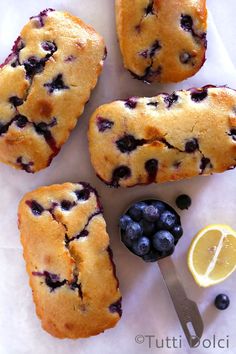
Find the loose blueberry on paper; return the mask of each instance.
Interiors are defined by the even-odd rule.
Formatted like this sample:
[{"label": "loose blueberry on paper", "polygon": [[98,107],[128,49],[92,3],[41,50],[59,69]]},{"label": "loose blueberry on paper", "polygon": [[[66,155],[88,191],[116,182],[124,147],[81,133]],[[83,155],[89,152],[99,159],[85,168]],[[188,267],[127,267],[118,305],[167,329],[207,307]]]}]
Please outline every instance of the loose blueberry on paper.
[{"label": "loose blueberry on paper", "polygon": [[175,247],[183,234],[183,231],[180,218],[176,211],[166,203],[158,200],[145,200],[133,204],[126,213],[121,216],[119,225],[121,232],[121,240],[130,251],[147,262],[154,262],[170,255],[174,252]]}]

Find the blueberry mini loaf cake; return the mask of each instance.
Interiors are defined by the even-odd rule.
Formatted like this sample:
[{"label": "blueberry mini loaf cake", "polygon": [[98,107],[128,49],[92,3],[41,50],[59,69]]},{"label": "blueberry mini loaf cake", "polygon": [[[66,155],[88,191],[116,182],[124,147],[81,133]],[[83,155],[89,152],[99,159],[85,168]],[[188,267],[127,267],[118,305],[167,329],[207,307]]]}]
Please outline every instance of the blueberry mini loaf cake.
[{"label": "blueberry mini loaf cake", "polygon": [[177,91],[170,95],[162,94],[152,98],[131,98],[125,101],[118,101],[104,105],[97,109],[91,118],[89,130],[89,139],[91,159],[98,176],[107,184],[115,187],[119,186],[128,187],[140,184],[158,183],[188,178],[198,175],[206,175],[227,170],[236,166],[236,91],[228,88],[204,87],[200,89],[193,89],[186,91]]},{"label": "blueberry mini loaf cake", "polygon": [[59,151],[62,145],[67,139],[71,131],[75,126],[78,118],[83,112],[85,103],[88,101],[91,91],[95,86],[102,68],[105,50],[104,42],[101,36],[95,32],[93,28],[87,25],[77,18],[67,13],[55,11],[49,9],[42,12],[37,16],[32,17],[28,24],[24,27],[13,48],[12,53],[0,67],[0,161],[28,172],[35,172],[48,166],[53,158]]},{"label": "blueberry mini loaf cake", "polygon": [[102,213],[102,208],[96,192],[90,185],[83,183],[76,184],[66,183],[67,184],[43,187],[25,195],[19,206],[19,226],[26,264],[38,316],[42,321],[42,327],[55,337],[64,338],[73,338],[86,337],[97,334],[116,325],[121,316],[121,297],[115,272],[115,268],[112,258],[112,252],[109,246],[109,237],[106,231],[106,225]]},{"label": "blueberry mini loaf cake", "polygon": [[138,79],[145,81],[149,83],[156,81],[161,82],[179,82],[195,74],[201,67],[204,64],[206,47],[207,12],[205,0],[116,0],[117,31],[125,67]]}]

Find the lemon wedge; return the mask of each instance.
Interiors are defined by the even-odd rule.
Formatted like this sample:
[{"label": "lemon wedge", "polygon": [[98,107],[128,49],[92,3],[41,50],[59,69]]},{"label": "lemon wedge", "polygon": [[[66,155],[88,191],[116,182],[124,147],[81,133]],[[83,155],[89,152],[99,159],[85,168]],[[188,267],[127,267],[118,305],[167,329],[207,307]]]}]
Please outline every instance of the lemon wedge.
[{"label": "lemon wedge", "polygon": [[202,287],[207,287],[221,282],[230,276],[236,268],[236,233],[230,226],[219,224],[213,224],[215,225],[210,225],[201,230],[195,237],[192,242],[188,252],[188,266],[197,284]]}]

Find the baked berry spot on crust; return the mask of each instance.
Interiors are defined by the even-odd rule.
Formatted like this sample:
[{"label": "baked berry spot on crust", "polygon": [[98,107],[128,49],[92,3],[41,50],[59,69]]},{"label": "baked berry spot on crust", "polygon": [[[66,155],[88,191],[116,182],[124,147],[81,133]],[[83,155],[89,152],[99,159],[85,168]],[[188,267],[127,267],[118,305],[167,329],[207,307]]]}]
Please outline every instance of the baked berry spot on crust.
[{"label": "baked berry spot on crust", "polygon": [[151,60],[162,47],[159,41],[160,40],[156,40],[153,44],[149,49],[146,49],[140,52],[139,51],[139,55],[146,59],[150,58]]},{"label": "baked berry spot on crust", "polygon": [[83,296],[82,287],[81,283],[78,283],[78,279],[76,279],[71,283],[70,284],[70,289],[74,291],[77,289],[78,291],[78,293],[81,299],[83,299]]},{"label": "baked berry spot on crust", "polygon": [[149,179],[149,181],[155,181],[158,170],[158,160],[154,159],[149,159],[151,160],[146,161],[145,166],[145,170],[147,171]]},{"label": "baked berry spot on crust", "polygon": [[63,80],[63,76],[62,74],[58,74],[57,76],[52,79],[52,81],[44,84],[44,87],[46,87],[49,93],[53,93],[54,91],[65,90],[69,89],[70,88],[66,85],[65,84]]},{"label": "baked berry spot on crust", "polygon": [[71,242],[77,240],[81,239],[79,238],[87,237],[89,235],[89,231],[87,229],[92,219],[97,216],[101,214],[102,212],[99,208],[98,210],[91,214],[88,219],[83,229],[84,230],[81,230],[79,234],[75,236],[70,238],[66,235],[65,238],[65,244],[67,248],[70,243]]},{"label": "baked berry spot on crust", "polygon": [[166,103],[168,109],[169,108],[173,105],[173,104],[177,102],[179,97],[180,96],[176,95],[176,93],[172,93],[174,94],[169,95],[164,98],[164,102]]},{"label": "baked berry spot on crust", "polygon": [[28,79],[32,79],[34,75],[41,73],[44,69],[46,60],[46,58],[42,58],[40,59],[34,56],[32,56],[27,59],[27,60],[23,62],[24,68],[25,66],[26,74]]},{"label": "baked berry spot on crust", "polygon": [[121,318],[122,314],[122,303],[121,305],[122,298],[121,298],[116,302],[114,303],[109,306],[109,311],[112,313],[118,313]]},{"label": "baked berry spot on crust", "polygon": [[154,14],[154,2],[155,1],[151,0],[148,5],[145,9],[145,16],[152,15]]},{"label": "baked berry spot on crust", "polygon": [[146,68],[144,75],[142,76],[136,74],[131,71],[130,72],[132,76],[136,79],[144,82],[149,84],[153,82],[157,77],[161,75],[162,71],[162,68],[160,64],[157,68],[157,69],[154,70],[153,67],[153,63]]},{"label": "baked berry spot on crust", "polygon": [[151,102],[147,103],[148,106],[152,106],[157,107],[158,106],[158,102]]},{"label": "baked berry spot on crust", "polygon": [[57,47],[55,43],[50,41],[44,41],[46,42],[42,42],[41,45],[44,50],[48,52],[50,52],[51,55],[55,52],[57,51]]},{"label": "baked berry spot on crust", "polygon": [[131,171],[129,167],[124,165],[117,167],[113,172],[112,180],[111,185],[115,187],[118,187],[119,185],[119,180],[122,179],[126,179],[130,177],[131,175]]},{"label": "baked berry spot on crust", "polygon": [[181,26],[184,30],[190,32],[188,31],[192,31],[193,24],[193,20],[191,16],[189,15],[183,15],[182,13],[181,18]]},{"label": "baked berry spot on crust", "polygon": [[137,139],[135,139],[133,135],[124,135],[122,138],[117,141],[116,140],[116,145],[119,150],[123,153],[129,153],[136,149],[137,147],[142,145],[145,144],[146,140],[142,139],[141,140]]},{"label": "baked berry spot on crust", "polygon": [[156,52],[160,50],[162,48],[160,44],[159,40],[156,40],[153,44],[151,48],[150,49],[149,54],[150,58],[153,58],[155,56]]},{"label": "baked berry spot on crust", "polygon": [[60,277],[56,274],[51,273],[47,271],[42,272],[44,273],[38,272],[32,272],[32,275],[41,277],[45,277],[45,281],[46,285],[50,288],[50,292],[53,292],[55,289],[60,287],[66,284],[67,280],[65,279],[62,281],[60,281]]},{"label": "baked berry spot on crust", "polygon": [[55,9],[50,8],[46,9],[40,12],[39,15],[34,16],[30,17],[30,20],[34,19],[38,21],[40,25],[40,27],[43,27],[44,26],[44,22],[45,18],[46,17],[48,16],[48,12],[52,12],[56,10],[53,10]]},{"label": "baked berry spot on crust", "polygon": [[68,200],[63,200],[61,203],[61,208],[64,210],[68,211],[76,204]]},{"label": "baked berry spot on crust", "polygon": [[22,101],[24,100],[16,96],[13,96],[9,98],[9,101],[12,105],[16,107],[22,105],[24,101]]},{"label": "baked berry spot on crust", "polygon": [[7,132],[10,125],[12,121],[11,121],[6,124],[4,124],[0,122],[0,137],[3,133],[4,134]]},{"label": "baked berry spot on crust", "polygon": [[28,121],[27,117],[24,116],[19,114],[19,115],[16,116],[14,120],[15,120],[17,126],[22,129],[23,128],[27,125]]},{"label": "baked berry spot on crust", "polygon": [[235,142],[236,140],[236,127],[235,129],[231,129],[230,134],[229,132],[229,137],[230,135]]},{"label": "baked berry spot on crust", "polygon": [[194,65],[193,61],[192,58],[193,60],[193,55],[192,55],[187,52],[182,52],[179,57],[181,63],[184,64],[190,64]]},{"label": "baked berry spot on crust", "polygon": [[54,127],[57,123],[57,119],[54,117],[51,123],[48,123],[42,122],[34,125],[36,131],[39,135],[43,135],[45,140],[52,150],[54,153],[58,152],[58,150],[56,142],[50,130],[48,129]]},{"label": "baked berry spot on crust", "polygon": [[99,117],[97,117],[97,125],[99,132],[103,132],[109,129],[111,129],[114,124],[115,123],[105,118]]},{"label": "baked berry spot on crust", "polygon": [[195,138],[191,138],[193,139],[188,140],[185,145],[185,151],[188,153],[193,153],[197,150],[199,150],[199,144],[197,139]]},{"label": "baked berry spot on crust", "polygon": [[137,105],[137,99],[138,98],[132,97],[130,98],[125,101],[125,105],[126,107],[131,109],[135,109]]},{"label": "baked berry spot on crust", "polygon": [[44,208],[36,201],[34,200],[30,200],[32,201],[26,201],[26,203],[30,208],[32,212],[35,216],[39,216],[44,212]]},{"label": "baked berry spot on crust", "polygon": [[34,164],[35,163],[31,161],[27,163],[23,161],[23,157],[21,156],[19,156],[16,161],[16,163],[20,165],[21,166],[21,170],[22,169],[28,173],[33,173],[32,169],[31,168]]},{"label": "baked berry spot on crust", "polygon": [[201,174],[203,174],[203,173],[207,167],[212,168],[213,166],[211,163],[210,159],[205,157],[202,157],[200,165]]},{"label": "baked berry spot on crust", "polygon": [[86,188],[81,190],[77,190],[73,193],[75,193],[78,200],[80,201],[84,201],[88,200],[90,196],[90,192],[89,188]]},{"label": "baked berry spot on crust", "polygon": [[116,273],[116,268],[113,257],[113,252],[110,246],[107,247],[107,252],[109,256],[110,261],[112,266],[113,275],[117,282],[117,289],[119,286],[119,280]]},{"label": "baked berry spot on crust", "polygon": [[15,66],[19,65],[19,54],[20,50],[24,48],[24,44],[20,36],[19,36],[14,43],[13,48],[12,46],[11,52],[6,59],[1,65],[0,63],[0,68],[4,67],[5,65],[9,64],[13,67],[17,67]]},{"label": "baked berry spot on crust", "polygon": [[202,101],[208,96],[208,92],[207,88],[203,88],[203,89],[194,90],[193,88],[191,91],[191,98],[194,102],[198,102],[197,103]]}]

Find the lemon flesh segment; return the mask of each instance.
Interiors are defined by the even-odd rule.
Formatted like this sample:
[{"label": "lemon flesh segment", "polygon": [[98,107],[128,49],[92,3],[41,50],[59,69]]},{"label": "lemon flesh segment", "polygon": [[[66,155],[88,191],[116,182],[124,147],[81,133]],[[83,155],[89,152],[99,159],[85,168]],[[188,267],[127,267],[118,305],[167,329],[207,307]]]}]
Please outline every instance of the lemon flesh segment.
[{"label": "lemon flesh segment", "polygon": [[212,261],[222,236],[221,232],[217,230],[210,230],[205,233],[199,240],[194,249],[192,262],[195,270],[199,275],[205,275]]},{"label": "lemon flesh segment", "polygon": [[223,240],[223,244],[216,262],[214,269],[210,272],[209,276],[212,280],[223,279],[224,279],[234,271],[236,264],[236,237],[235,237],[231,235],[227,235]]},{"label": "lemon flesh segment", "polygon": [[188,266],[197,284],[203,287],[207,287],[223,281],[236,269],[236,232],[226,225],[210,225],[198,233],[191,244],[188,255]]}]

